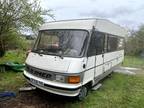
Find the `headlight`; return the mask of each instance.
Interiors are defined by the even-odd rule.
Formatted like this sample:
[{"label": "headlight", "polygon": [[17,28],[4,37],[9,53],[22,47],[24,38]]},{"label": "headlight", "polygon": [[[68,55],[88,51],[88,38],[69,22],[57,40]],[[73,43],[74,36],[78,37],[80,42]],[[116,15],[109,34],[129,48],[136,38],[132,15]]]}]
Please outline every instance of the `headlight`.
[{"label": "headlight", "polygon": [[55,75],[55,80],[56,82],[67,83],[72,84],[76,84],[80,83],[81,79],[80,75],[70,76],[59,75]]},{"label": "headlight", "polygon": [[65,77],[61,75],[56,75],[55,80],[59,82],[65,82]]}]

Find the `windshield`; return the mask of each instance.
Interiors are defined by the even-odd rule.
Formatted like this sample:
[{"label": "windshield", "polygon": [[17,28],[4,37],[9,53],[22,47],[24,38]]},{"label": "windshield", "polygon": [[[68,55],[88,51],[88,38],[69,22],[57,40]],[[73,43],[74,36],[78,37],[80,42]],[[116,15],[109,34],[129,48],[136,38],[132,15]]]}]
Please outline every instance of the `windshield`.
[{"label": "windshield", "polygon": [[84,43],[86,42],[86,38],[88,34],[88,32],[83,30],[43,30],[45,31],[40,31],[39,34],[38,38],[33,49],[33,51],[38,52],[36,53],[41,53],[55,55],[68,56],[77,57],[82,55],[84,47]]}]

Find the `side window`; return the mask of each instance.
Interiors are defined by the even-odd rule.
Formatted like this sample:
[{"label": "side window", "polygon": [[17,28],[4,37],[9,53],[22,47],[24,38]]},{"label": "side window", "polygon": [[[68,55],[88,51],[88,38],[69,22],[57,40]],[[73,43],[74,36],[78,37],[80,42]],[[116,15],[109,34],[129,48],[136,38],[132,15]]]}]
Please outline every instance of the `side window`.
[{"label": "side window", "polygon": [[96,49],[95,45],[96,47],[95,42],[95,32],[93,32],[90,40],[88,51],[87,54],[88,52],[88,56],[92,56],[96,55]]},{"label": "side window", "polygon": [[108,34],[105,34],[104,47],[104,53],[108,52],[107,48],[108,42]]},{"label": "side window", "polygon": [[124,38],[119,38],[118,45],[118,50],[120,50],[124,49]]},{"label": "side window", "polygon": [[115,51],[117,50],[118,44],[118,38],[111,35],[108,35],[107,44],[107,50],[108,52]]},{"label": "side window", "polygon": [[104,46],[105,34],[100,32],[96,32],[96,37],[95,41],[96,49],[96,54],[98,55],[103,53],[104,51]]}]

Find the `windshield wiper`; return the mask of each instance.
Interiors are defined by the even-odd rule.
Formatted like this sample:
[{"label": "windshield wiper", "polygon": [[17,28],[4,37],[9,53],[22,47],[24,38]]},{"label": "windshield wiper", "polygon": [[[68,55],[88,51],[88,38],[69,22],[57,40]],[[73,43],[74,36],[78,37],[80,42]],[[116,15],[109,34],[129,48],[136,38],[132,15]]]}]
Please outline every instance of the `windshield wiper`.
[{"label": "windshield wiper", "polygon": [[63,50],[61,48],[61,54],[59,54],[59,56],[62,60],[63,58]]},{"label": "windshield wiper", "polygon": [[41,57],[42,55],[40,54],[44,54],[44,49],[35,49],[37,50],[32,50],[32,52],[38,53]]},{"label": "windshield wiper", "polygon": [[[51,50],[49,49],[40,49],[32,50],[32,52],[36,52],[37,53],[41,56],[43,56],[40,54],[46,54],[58,56],[62,59],[63,59],[63,51],[60,47],[60,49],[56,49],[56,50],[60,50],[62,52],[60,53],[54,53],[47,50]],[[52,50],[53,50],[53,49],[52,48]]]},{"label": "windshield wiper", "polygon": [[63,58],[63,49],[61,48],[57,48],[59,49],[55,49],[59,52],[57,53],[51,53],[52,55],[59,56],[62,60]]},{"label": "windshield wiper", "polygon": [[63,59],[63,55],[62,54],[58,54],[54,53],[52,55],[58,56],[62,59]]}]

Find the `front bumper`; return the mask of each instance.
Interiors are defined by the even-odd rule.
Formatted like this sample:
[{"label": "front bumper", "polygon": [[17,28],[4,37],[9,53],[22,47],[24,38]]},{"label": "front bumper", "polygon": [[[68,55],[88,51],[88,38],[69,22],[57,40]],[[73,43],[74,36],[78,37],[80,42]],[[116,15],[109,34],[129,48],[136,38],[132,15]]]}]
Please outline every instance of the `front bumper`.
[{"label": "front bumper", "polygon": [[[66,84],[57,82],[51,81],[37,77],[31,74],[26,71],[24,71],[24,75],[28,82],[32,84],[34,86],[41,89],[51,93],[60,95],[65,96],[73,97],[78,95],[80,91],[81,85],[82,84]],[[39,81],[43,83],[42,85],[38,84],[32,82],[31,79],[33,79],[37,81]]]}]

